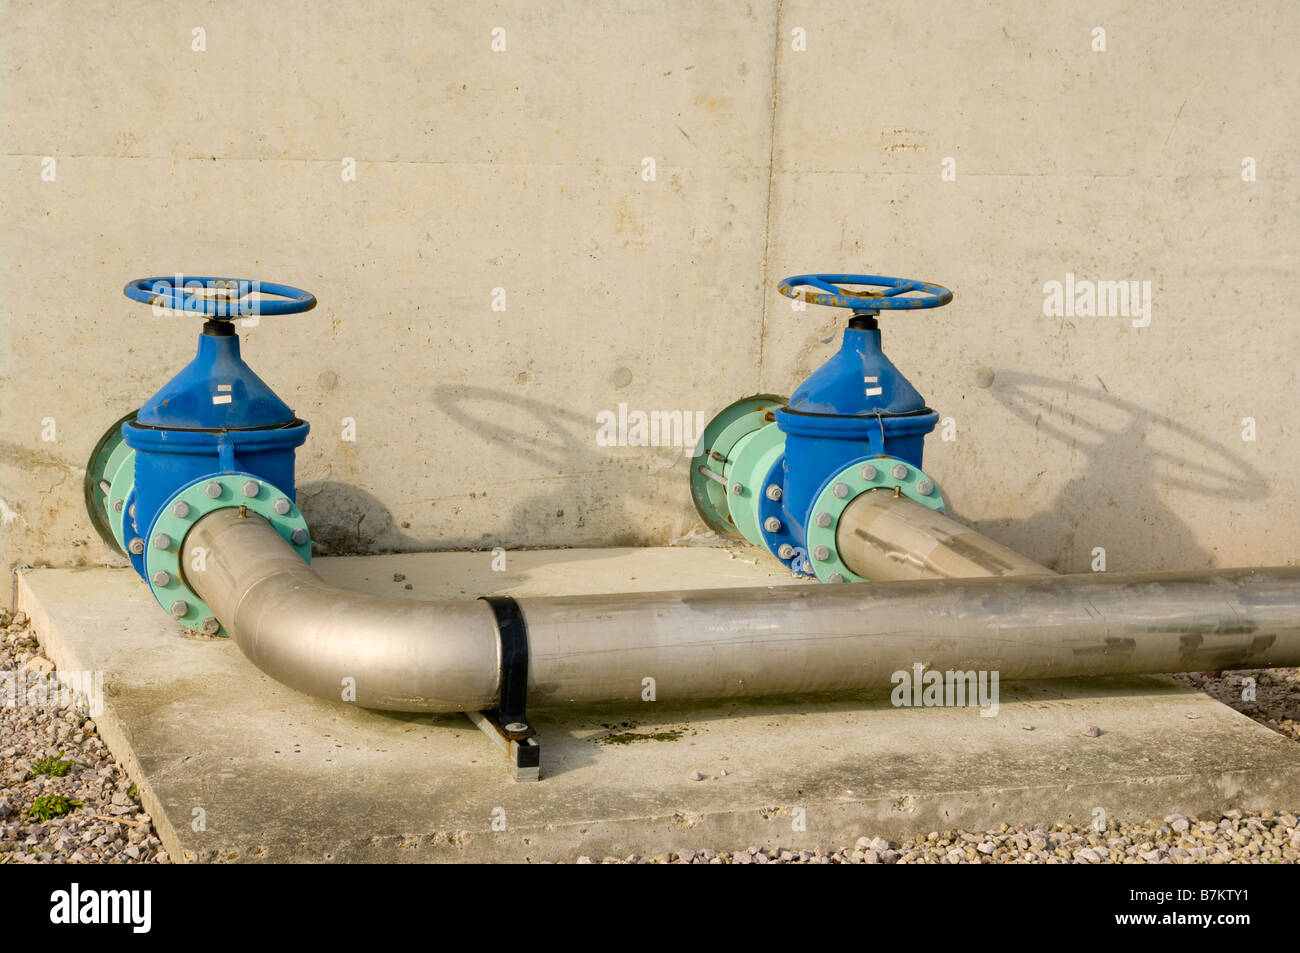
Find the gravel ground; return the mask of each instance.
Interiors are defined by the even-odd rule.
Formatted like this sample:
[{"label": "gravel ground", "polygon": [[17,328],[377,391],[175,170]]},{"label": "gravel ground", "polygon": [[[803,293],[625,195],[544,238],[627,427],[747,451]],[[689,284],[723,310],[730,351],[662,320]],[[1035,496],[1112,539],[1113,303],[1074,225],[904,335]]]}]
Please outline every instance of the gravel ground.
[{"label": "gravel ground", "polygon": [[[146,813],[140,807],[131,781],[108,751],[84,707],[69,703],[61,707],[0,707],[0,864],[57,862],[78,863],[167,862],[167,857]],[[0,611],[0,669],[15,681],[22,678],[29,687],[47,678],[54,666],[43,656],[22,612],[12,619],[7,611]],[[42,820],[29,814],[42,806],[68,812]],[[71,803],[52,803],[48,799],[63,797]]]},{"label": "gravel ground", "polygon": [[853,846],[834,850],[764,850],[750,846],[745,852],[685,851],[651,857],[603,858],[578,857],[577,863],[676,863],[741,864],[762,863],[860,864],[1086,863],[1090,864],[1197,863],[1300,863],[1300,827],[1295,813],[1227,811],[1223,813],[1208,812],[1192,819],[1174,813],[1162,820],[1123,825],[1112,822],[1104,832],[1068,825],[1003,827],[994,832],[943,831],[920,835],[900,843],[862,836]]},{"label": "gravel ground", "polygon": [[[1294,741],[1300,742],[1300,668],[1285,668],[1226,672],[1205,672],[1176,674],[1175,678],[1194,688],[1205,692],[1221,702]],[[1252,688],[1255,699],[1243,699],[1243,693],[1249,695]],[[1250,684],[1246,679],[1253,679],[1254,685]]]},{"label": "gravel ground", "polygon": [[[0,707],[0,863],[128,863],[169,861],[140,805],[131,781],[104,745],[85,709],[69,702],[62,707]],[[1296,813],[1229,811],[1190,818],[1179,815],[1127,825],[1111,822],[1104,832],[1069,825],[1007,826],[988,832],[946,831],[919,835],[902,843],[864,836],[851,846],[830,850],[683,851],[649,857],[576,858],[578,863],[815,863],[1300,863],[1300,828]],[[1222,673],[1191,673],[1175,677],[1300,743],[1300,668]],[[0,610],[0,671],[29,681],[47,676],[53,665],[44,657],[25,617]],[[71,800],[67,813],[42,820],[29,814],[58,795]]]}]

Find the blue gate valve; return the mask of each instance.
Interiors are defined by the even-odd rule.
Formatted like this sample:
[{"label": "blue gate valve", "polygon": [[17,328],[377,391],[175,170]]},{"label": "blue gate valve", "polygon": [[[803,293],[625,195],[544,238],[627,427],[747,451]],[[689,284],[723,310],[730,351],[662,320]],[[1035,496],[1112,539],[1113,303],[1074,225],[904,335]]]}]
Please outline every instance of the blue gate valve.
[{"label": "blue gate valve", "polygon": [[221,634],[221,626],[206,605],[185,583],[180,550],[186,532],[198,519],[216,509],[239,506],[266,519],[310,562],[310,535],[295,502],[294,451],[305,441],[309,428],[242,359],[235,320],[306,312],[317,305],[311,293],[290,286],[242,279],[178,276],[134,279],[123,289],[127,297],[173,313],[204,318],[195,358],[134,413],[115,424],[95,448],[87,468],[87,498],[96,504],[91,510],[97,529],[127,555],[133,567],[149,584],[159,603],[186,626],[210,634]]},{"label": "blue gate valve", "polygon": [[933,430],[940,417],[882,351],[878,318],[881,312],[935,308],[948,304],[954,296],[947,288],[917,280],[856,274],[810,274],[787,278],[778,285],[782,294],[811,303],[850,309],[851,314],[838,352],[804,381],[787,401],[770,394],[737,401],[720,413],[706,429],[691,471],[692,493],[698,510],[713,530],[764,545],[794,572],[830,582],[860,580],[839,561],[834,544],[835,522],[854,495],[873,489],[888,488],[937,510],[945,507],[942,495],[922,470],[924,437]]}]

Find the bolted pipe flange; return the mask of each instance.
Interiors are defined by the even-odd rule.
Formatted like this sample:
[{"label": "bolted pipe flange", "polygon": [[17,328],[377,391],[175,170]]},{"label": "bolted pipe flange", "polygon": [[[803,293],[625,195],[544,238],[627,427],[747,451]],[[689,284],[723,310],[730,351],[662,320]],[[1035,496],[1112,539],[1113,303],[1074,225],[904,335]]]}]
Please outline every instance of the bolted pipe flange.
[{"label": "bolted pipe flange", "polygon": [[888,457],[873,457],[871,462],[861,459],[849,463],[824,483],[813,504],[813,517],[807,530],[807,547],[812,556],[812,569],[821,582],[865,581],[843,564],[836,550],[836,529],[840,518],[850,502],[862,493],[877,489],[892,490],[932,509],[943,511],[947,504],[933,481],[917,468]]},{"label": "bolted pipe flange", "polygon": [[127,547],[126,500],[134,487],[134,469],[135,451],[128,449],[118,458],[117,465],[109,477],[110,489],[105,498],[105,503],[108,511],[107,523],[120,551],[125,552]]},{"label": "bolted pipe flange", "polygon": [[733,490],[733,480],[728,478],[732,452],[742,439],[762,429],[774,420],[775,411],[786,402],[783,397],[763,394],[738,400],[719,412],[705,428],[690,463],[690,486],[697,511],[713,531],[726,536],[744,536],[732,513],[733,497],[747,497],[743,483],[740,490]]},{"label": "bolted pipe flange", "polygon": [[781,501],[783,496],[780,484],[784,473],[785,455],[778,455],[773,460],[767,473],[762,481],[755,481],[755,486],[763,486],[766,490],[757,497],[761,542],[771,554],[796,576],[812,575],[806,569],[806,561],[801,548],[802,540],[796,539],[790,529],[789,523]]},{"label": "bolted pipe flange", "polygon": [[[185,560],[195,561],[207,558],[203,552],[180,552],[189,529],[203,517],[218,509],[237,507],[263,518],[310,563],[310,535],[301,512],[289,500],[283,490],[251,474],[236,472],[203,477],[181,488],[163,506],[150,529],[154,545],[149,548],[145,560],[145,575],[158,602],[175,614],[175,606],[183,606],[183,611],[177,617],[187,628],[208,635],[227,635],[210,607],[189,587],[184,577]],[[167,546],[156,545],[165,539]]]},{"label": "bolted pipe flange", "polygon": [[[123,461],[135,454],[125,443],[121,431],[122,424],[135,418],[137,411],[133,411],[116,420],[103,434],[93,449],[86,466],[83,487],[84,501],[93,526],[105,543],[123,550],[123,541],[113,527],[113,513],[123,511],[114,509],[113,484]],[[116,499],[119,503],[127,491],[124,487],[132,481],[127,477]]]}]

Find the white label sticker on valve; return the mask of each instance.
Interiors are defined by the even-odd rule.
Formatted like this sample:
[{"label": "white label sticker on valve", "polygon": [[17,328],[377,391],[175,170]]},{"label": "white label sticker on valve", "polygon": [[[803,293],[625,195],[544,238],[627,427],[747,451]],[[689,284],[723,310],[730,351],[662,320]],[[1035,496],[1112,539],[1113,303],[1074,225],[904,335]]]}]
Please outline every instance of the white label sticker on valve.
[{"label": "white label sticker on valve", "polygon": [[212,401],[213,405],[220,404],[228,404],[232,402],[232,396],[228,394],[222,395],[213,396]]}]

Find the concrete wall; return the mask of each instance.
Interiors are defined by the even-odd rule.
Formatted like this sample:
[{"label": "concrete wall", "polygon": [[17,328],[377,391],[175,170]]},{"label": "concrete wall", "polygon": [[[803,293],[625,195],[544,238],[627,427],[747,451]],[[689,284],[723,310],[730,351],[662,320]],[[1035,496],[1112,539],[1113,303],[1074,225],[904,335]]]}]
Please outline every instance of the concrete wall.
[{"label": "concrete wall", "polygon": [[[192,356],[197,321],[158,317],[120,295],[127,278],[180,271],[282,280],[315,291],[321,306],[304,316],[265,319],[244,334],[245,357],[314,428],[300,455],[300,495],[316,536],[334,552],[492,546],[663,543],[698,530],[680,448],[600,446],[595,416],[606,409],[713,411],[759,389],[785,393],[831,353],[843,314],[811,306],[799,313],[774,288],[786,273],[843,270],[922,277],[955,289],[948,309],[885,319],[887,352],[950,423],[948,442],[932,436],[926,460],[963,519],[1058,569],[1084,571],[1103,546],[1109,570],[1294,563],[1300,542],[1297,307],[1291,285],[1298,266],[1300,7],[1291,2],[1143,4],[755,2],[340,3],[8,2],[2,10],[3,178],[0,182],[0,513],[3,563],[94,564],[108,555],[82,511],[82,465],[106,425],[141,402]],[[1151,318],[1044,316],[1044,284],[1080,280],[1151,282]],[[355,419],[356,441],[341,440],[343,418]]]}]

